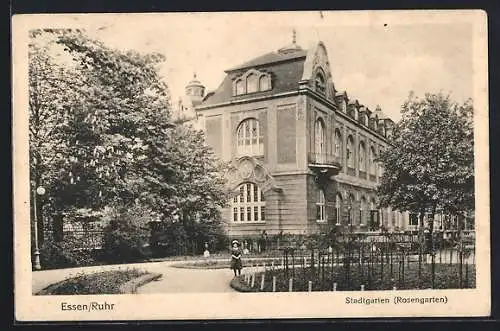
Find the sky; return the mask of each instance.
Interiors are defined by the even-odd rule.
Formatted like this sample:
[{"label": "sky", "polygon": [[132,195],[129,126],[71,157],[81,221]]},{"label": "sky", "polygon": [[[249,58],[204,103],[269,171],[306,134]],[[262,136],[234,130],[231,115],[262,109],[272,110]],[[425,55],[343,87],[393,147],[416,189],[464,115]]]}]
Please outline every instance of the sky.
[{"label": "sky", "polygon": [[379,105],[388,116],[395,120],[400,118],[400,107],[411,90],[420,96],[427,92],[449,92],[454,100],[461,102],[473,95],[473,69],[472,26],[465,22],[435,19],[427,16],[419,20],[413,20],[393,13],[380,15],[348,12],[289,12],[285,13],[187,13],[131,16],[127,14],[88,18],[83,16],[75,20],[88,23],[87,30],[90,35],[101,40],[109,46],[125,50],[133,49],[142,53],[157,52],[166,55],[166,61],[161,67],[161,72],[169,86],[173,103],[184,93],[184,87],[192,79],[194,71],[208,91],[216,89],[225,77],[224,70],[289,44],[292,40],[292,30],[296,30],[297,44],[304,48],[312,47],[320,41],[324,41],[328,53],[333,82],[338,91],[347,91],[348,96],[373,109]]}]

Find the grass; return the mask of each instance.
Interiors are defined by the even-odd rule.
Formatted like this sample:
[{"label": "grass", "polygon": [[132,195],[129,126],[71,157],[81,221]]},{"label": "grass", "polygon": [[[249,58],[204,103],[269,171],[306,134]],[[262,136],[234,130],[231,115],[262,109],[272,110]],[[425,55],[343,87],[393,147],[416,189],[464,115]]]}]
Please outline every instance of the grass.
[{"label": "grass", "polygon": [[136,269],[129,269],[127,270],[119,270],[109,271],[87,274],[81,274],[52,285],[41,291],[36,295],[75,295],[98,294],[117,294],[122,293],[120,289],[121,286],[126,283],[137,278],[148,274],[147,272]]},{"label": "grass", "polygon": [[[392,290],[394,286],[398,289],[427,289],[432,288],[432,275],[431,264],[422,264],[420,273],[418,269],[418,263],[405,264],[405,271],[399,272],[399,266],[394,266],[391,274],[390,266],[384,265],[382,270],[380,263],[372,268],[366,266],[362,269],[360,265],[352,265],[348,273],[343,266],[333,267],[325,267],[324,272],[318,269],[302,268],[289,269],[288,273],[283,270],[266,270],[263,292],[272,292],[272,278],[276,276],[276,292],[284,292],[289,290],[289,279],[293,277],[293,292],[303,292],[308,291],[309,281],[312,280],[312,291],[332,291],[333,283],[337,283],[337,291],[359,291],[364,284],[364,290]],[[460,283],[459,267],[456,263],[452,265],[444,264],[435,264],[435,271],[434,288],[441,289],[475,288],[475,265],[467,265],[467,275],[464,264],[462,272],[462,287]],[[260,291],[262,272],[256,274],[253,288],[236,284],[235,289],[241,288],[241,292]],[[239,276],[239,282],[246,284],[243,276]]]}]

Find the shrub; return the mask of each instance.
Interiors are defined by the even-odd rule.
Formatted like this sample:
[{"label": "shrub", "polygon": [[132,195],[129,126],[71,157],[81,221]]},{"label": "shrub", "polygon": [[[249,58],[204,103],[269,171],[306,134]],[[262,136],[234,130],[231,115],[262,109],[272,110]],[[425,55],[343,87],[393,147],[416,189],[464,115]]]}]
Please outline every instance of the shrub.
[{"label": "shrub", "polygon": [[43,269],[55,269],[73,267],[94,265],[96,261],[94,252],[90,250],[79,250],[75,238],[68,237],[64,242],[45,241],[40,248],[40,262]]},{"label": "shrub", "polygon": [[148,244],[150,233],[147,223],[149,220],[149,216],[145,211],[140,208],[134,208],[130,209],[120,208],[113,213],[110,217],[109,223],[104,229],[102,253],[100,258],[106,262],[113,263],[137,262],[148,258],[150,255]]}]

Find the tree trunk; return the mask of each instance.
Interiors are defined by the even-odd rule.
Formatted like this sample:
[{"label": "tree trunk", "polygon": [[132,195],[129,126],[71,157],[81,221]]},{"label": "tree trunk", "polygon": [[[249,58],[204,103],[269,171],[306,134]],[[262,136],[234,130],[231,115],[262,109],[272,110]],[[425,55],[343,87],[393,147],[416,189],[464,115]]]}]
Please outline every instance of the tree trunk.
[{"label": "tree trunk", "polygon": [[424,226],[424,219],[425,213],[425,209],[423,209],[420,211],[419,218],[419,230],[423,230]]},{"label": "tree trunk", "polygon": [[433,232],[435,220],[434,220],[437,207],[437,203],[434,203],[432,208],[431,217],[429,224],[429,244],[428,242],[429,247],[432,251],[432,254],[434,254]]}]

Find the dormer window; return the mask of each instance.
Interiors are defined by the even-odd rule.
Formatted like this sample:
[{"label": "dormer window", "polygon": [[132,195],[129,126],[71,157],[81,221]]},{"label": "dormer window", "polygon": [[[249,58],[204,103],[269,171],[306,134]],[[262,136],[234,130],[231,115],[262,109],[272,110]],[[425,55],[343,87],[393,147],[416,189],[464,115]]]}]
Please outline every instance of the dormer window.
[{"label": "dormer window", "polygon": [[270,77],[267,75],[262,75],[260,78],[259,87],[260,91],[265,91],[269,90],[271,85],[270,84]]},{"label": "dormer window", "polygon": [[236,80],[234,83],[234,95],[240,95],[270,90],[272,88],[271,83],[271,77],[269,73],[265,73],[254,69],[250,69]]},{"label": "dormer window", "polygon": [[325,79],[322,73],[318,73],[316,76],[315,81],[315,90],[320,93],[324,95],[326,92],[326,88]]},{"label": "dormer window", "polygon": [[240,95],[245,94],[245,84],[243,80],[240,79],[236,81],[235,86],[235,93],[236,95]]},{"label": "dormer window", "polygon": [[255,74],[251,74],[249,75],[248,75],[246,80],[247,84],[247,93],[253,93],[258,91],[259,89],[259,82],[257,77]]}]

